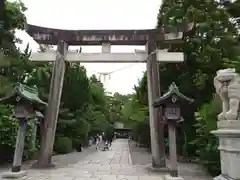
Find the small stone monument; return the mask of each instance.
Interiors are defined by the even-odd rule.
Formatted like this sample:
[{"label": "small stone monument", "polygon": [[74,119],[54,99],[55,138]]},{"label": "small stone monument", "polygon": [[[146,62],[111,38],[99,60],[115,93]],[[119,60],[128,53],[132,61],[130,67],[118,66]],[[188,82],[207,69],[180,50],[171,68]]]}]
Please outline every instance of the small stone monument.
[{"label": "small stone monument", "polygon": [[235,69],[225,69],[217,71],[217,75],[214,79],[214,85],[217,93],[222,101],[222,112],[218,116],[218,120],[217,125],[218,129],[211,132],[219,138],[219,145],[218,149],[220,150],[221,164],[221,174],[213,179],[216,180],[239,180],[240,178],[240,129],[240,111],[239,107],[240,103],[240,75],[235,72]]},{"label": "small stone monument", "polygon": [[179,92],[178,88],[174,82],[170,85],[168,92],[167,92],[161,97],[155,100],[153,105],[155,108],[161,106],[163,109],[164,117],[166,120],[167,125],[168,123],[168,128],[169,138],[168,136],[169,141],[169,145],[170,165],[170,175],[166,175],[165,178],[167,180],[182,180],[183,178],[178,175],[177,162],[176,138],[176,125],[184,119],[181,116],[180,110],[180,106],[184,104],[185,102],[192,103],[194,99],[191,99],[185,96]]},{"label": "small stone monument", "polygon": [[26,175],[26,171],[21,171],[22,159],[23,154],[25,137],[27,122],[27,120],[36,117],[36,114],[35,109],[37,109],[39,105],[46,105],[48,104],[44,102],[38,97],[38,93],[36,88],[31,88],[25,85],[18,83],[17,83],[12,91],[6,96],[0,99],[0,102],[8,104],[14,105],[13,117],[18,120],[19,124],[18,133],[17,133],[15,149],[13,163],[12,171],[10,172],[3,173],[2,176],[4,178],[20,178]]}]

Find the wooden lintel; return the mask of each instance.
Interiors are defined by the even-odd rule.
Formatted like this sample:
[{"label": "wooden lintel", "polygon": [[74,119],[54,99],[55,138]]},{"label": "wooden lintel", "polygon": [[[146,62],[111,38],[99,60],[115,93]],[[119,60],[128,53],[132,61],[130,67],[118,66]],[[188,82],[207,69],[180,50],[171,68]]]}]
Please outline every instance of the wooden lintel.
[{"label": "wooden lintel", "polygon": [[50,44],[55,45],[61,40],[65,41],[69,45],[100,45],[105,42],[109,42],[112,45],[145,45],[148,40],[149,36],[153,36],[156,41],[166,41],[170,40],[171,42],[178,41],[182,39],[182,32],[188,31],[191,27],[184,25],[177,27],[167,27],[155,29],[148,29],[140,30],[136,29],[130,30],[70,30],[56,29],[38,26],[28,24],[26,27],[26,31],[34,40],[40,44]]}]

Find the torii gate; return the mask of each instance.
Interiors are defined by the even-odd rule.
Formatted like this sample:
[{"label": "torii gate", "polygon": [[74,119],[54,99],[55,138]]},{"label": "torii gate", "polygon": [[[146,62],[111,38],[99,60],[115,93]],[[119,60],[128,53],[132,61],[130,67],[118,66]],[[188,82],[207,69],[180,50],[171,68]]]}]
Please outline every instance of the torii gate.
[{"label": "torii gate", "polygon": [[[157,66],[157,61],[164,62],[179,62],[183,61],[183,53],[169,53],[165,51],[157,50],[156,42],[167,43],[176,43],[181,42],[183,32],[190,30],[192,25],[188,25],[184,24],[176,28],[172,27],[166,27],[157,29],[139,30],[67,30],[47,28],[28,24],[26,28],[27,33],[39,44],[45,44],[58,45],[58,49],[57,52],[51,51],[36,53],[32,53],[31,58],[32,61],[55,61],[54,64],[51,83],[45,122],[45,138],[41,142],[40,157],[38,161],[38,166],[47,166],[51,164],[51,159],[56,128],[60,101],[65,70],[65,61],[75,62],[108,63],[131,63],[136,62],[143,63],[147,62],[148,90],[149,109],[150,119],[151,148],[152,152],[152,167],[163,168],[166,166],[165,162],[164,143],[163,126],[160,122],[161,118],[161,110],[152,108],[153,100],[160,95],[160,81]],[[102,45],[102,53],[86,53],[68,52],[68,45]],[[146,45],[146,51],[137,51],[134,53],[111,53],[111,45]]]}]

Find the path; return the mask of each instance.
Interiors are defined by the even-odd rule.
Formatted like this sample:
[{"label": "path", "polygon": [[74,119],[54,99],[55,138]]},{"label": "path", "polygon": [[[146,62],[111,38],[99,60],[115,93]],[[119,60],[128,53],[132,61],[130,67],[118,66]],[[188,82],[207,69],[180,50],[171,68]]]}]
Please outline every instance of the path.
[{"label": "path", "polygon": [[[178,166],[179,173],[184,179],[185,180],[210,180],[214,179],[203,169],[203,167],[197,164],[191,163],[184,163],[180,162]],[[150,165],[151,163],[151,154],[144,148],[142,148],[136,147],[136,143],[133,141],[129,141],[130,152],[132,160],[132,164],[135,165],[139,165],[139,164],[143,166],[146,165]]]},{"label": "path", "polygon": [[54,169],[40,170],[28,169],[28,176],[21,180],[162,180],[163,176],[149,172],[145,165],[132,165],[132,163],[129,149],[128,140],[121,140],[119,139],[114,141],[111,151],[95,151],[87,155],[79,160],[77,154],[81,157],[80,153],[76,153],[72,160],[67,160],[67,154],[65,161],[60,163],[61,165]]}]

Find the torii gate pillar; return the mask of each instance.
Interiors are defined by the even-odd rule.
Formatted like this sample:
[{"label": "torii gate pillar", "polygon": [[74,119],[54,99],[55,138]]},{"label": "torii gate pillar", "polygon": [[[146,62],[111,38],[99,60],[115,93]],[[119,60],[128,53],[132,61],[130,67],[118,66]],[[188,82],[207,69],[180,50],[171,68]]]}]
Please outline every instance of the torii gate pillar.
[{"label": "torii gate pillar", "polygon": [[41,168],[48,166],[54,166],[51,161],[55,136],[56,129],[57,125],[58,115],[60,104],[61,97],[65,71],[66,66],[65,62],[65,58],[68,46],[66,42],[62,41],[60,41],[58,45],[58,49],[56,53],[56,59],[54,62],[52,73],[50,89],[48,100],[48,106],[44,123],[43,127],[44,129],[44,133],[41,141],[40,150],[40,156],[43,158],[39,158],[37,164],[33,165],[36,167]]},{"label": "torii gate pillar", "polygon": [[157,48],[156,42],[154,38],[150,36],[148,41],[146,45],[146,49],[149,56],[151,53],[151,57],[147,60],[147,70],[148,92],[148,97],[149,115],[150,133],[151,137],[151,141],[152,163],[152,167],[161,170],[161,169],[165,171],[166,169],[164,141],[164,133],[163,129],[164,127],[162,123],[159,121],[163,120],[161,118],[161,109],[159,108],[157,109],[152,106],[154,99],[155,99],[161,95],[160,90],[160,78],[157,66],[158,66],[156,54],[154,52]]}]

